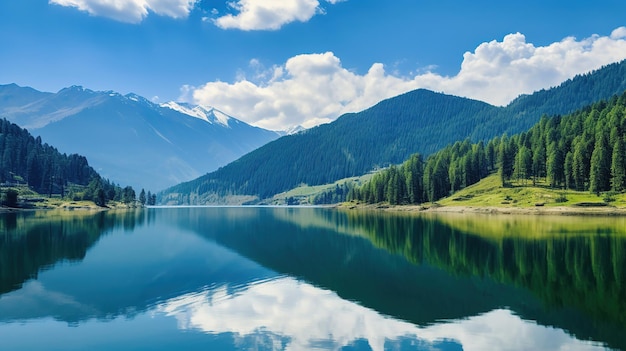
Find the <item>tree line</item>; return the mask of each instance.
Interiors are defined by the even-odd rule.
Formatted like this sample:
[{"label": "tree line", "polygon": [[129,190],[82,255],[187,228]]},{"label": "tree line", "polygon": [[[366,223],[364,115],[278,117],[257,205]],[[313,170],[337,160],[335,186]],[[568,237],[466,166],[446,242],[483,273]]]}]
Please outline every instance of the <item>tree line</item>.
[{"label": "tree line", "polygon": [[401,163],[414,153],[429,155],[458,140],[463,140],[468,137],[475,141],[483,140],[486,148],[488,140],[504,133],[511,135],[527,130],[537,123],[542,115],[566,115],[600,100],[605,100],[626,90],[626,60],[587,74],[579,76],[565,82],[558,87],[521,96],[505,107],[497,107],[478,101],[421,90],[412,91],[381,102],[362,112],[345,114],[332,123],[319,126],[298,134],[284,137],[268,144],[213,172],[191,181],[173,187],[160,194],[164,201],[196,203],[230,195],[253,195],[262,200],[302,184],[313,185],[329,184],[341,179],[361,175],[379,168]]},{"label": "tree line", "polygon": [[392,166],[374,176],[369,182],[358,188],[352,189],[349,198],[370,203],[385,202],[392,204],[417,204],[436,201],[477,182],[491,173],[498,172],[503,186],[509,186],[513,181],[523,185],[534,185],[541,180],[553,188],[589,191],[598,194],[609,191],[620,192],[626,190],[626,93],[609,100],[597,103],[564,117],[558,116],[551,117],[543,116],[540,121],[527,131],[509,137],[505,134],[485,142],[472,143],[468,140],[457,142],[424,159],[416,153],[400,166]]},{"label": "tree line", "polygon": [[[5,187],[14,187],[20,185],[26,185],[33,190],[49,197],[56,195],[73,200],[89,200],[100,206],[105,206],[107,202],[113,200],[131,204],[137,200],[135,190],[129,186],[123,187],[101,177],[88,163],[86,157],[76,154],[68,155],[60,152],[55,148],[43,142],[40,137],[33,137],[28,131],[5,119],[0,119],[0,184]],[[139,198],[141,204],[156,205],[156,195],[142,189]],[[15,206],[17,202],[17,192],[13,189],[8,189],[3,196],[3,202],[8,205]]]},{"label": "tree line", "polygon": [[58,194],[63,192],[68,183],[87,185],[92,178],[97,175],[96,171],[89,166],[86,158],[77,154],[66,155],[59,152],[53,147],[43,142],[40,137],[34,138],[28,131],[3,118],[0,122],[0,184],[25,183],[39,193],[48,194]]}]

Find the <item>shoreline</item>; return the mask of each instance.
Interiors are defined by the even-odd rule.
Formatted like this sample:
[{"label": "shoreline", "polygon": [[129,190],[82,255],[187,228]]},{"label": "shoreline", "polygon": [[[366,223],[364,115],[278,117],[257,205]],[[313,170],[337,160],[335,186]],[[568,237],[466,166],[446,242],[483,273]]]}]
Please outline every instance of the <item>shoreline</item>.
[{"label": "shoreline", "polygon": [[105,207],[101,207],[94,204],[73,204],[65,202],[55,206],[25,207],[12,207],[0,206],[0,214],[13,213],[17,213],[35,211],[53,211],[57,210],[68,211],[83,211],[96,212],[114,210],[124,209],[143,208],[139,206],[134,207],[126,205],[115,203],[110,204]]},{"label": "shoreline", "polygon": [[466,206],[416,205],[398,205],[376,204],[365,204],[343,203],[336,207],[352,210],[362,210],[383,211],[403,213],[460,213],[504,215],[525,215],[540,216],[544,215],[579,216],[626,216],[626,208],[621,208],[609,206],[595,207],[552,206],[544,207],[506,207],[484,206]]},{"label": "shoreline", "polygon": [[[432,214],[443,213],[501,215],[518,215],[541,216],[547,215],[552,216],[626,216],[626,208],[615,207],[611,206],[591,207],[558,206],[524,207],[469,206],[425,205],[405,205],[371,204],[339,203],[341,204],[321,206],[318,207],[341,209],[344,210],[355,210],[378,211],[402,213],[423,213]],[[95,212],[119,209],[129,209],[134,207],[118,206],[103,207],[91,206],[79,206],[32,207],[34,208],[15,208],[0,206],[0,214],[13,213],[44,210],[87,211]],[[292,206],[295,207],[311,207],[309,206]]]}]

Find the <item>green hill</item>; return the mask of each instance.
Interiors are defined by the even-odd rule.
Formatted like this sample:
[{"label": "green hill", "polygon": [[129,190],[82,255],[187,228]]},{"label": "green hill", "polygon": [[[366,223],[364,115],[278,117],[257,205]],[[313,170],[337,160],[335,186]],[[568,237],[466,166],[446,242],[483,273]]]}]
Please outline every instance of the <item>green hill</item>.
[{"label": "green hill", "polygon": [[[481,201],[488,206],[498,205],[489,196],[503,195],[501,204],[508,204],[522,200],[519,204],[543,206],[546,202],[568,202],[567,196],[555,193],[554,189],[582,192],[575,195],[577,203],[595,206],[616,201],[616,195],[626,191],[626,92],[609,100],[599,102],[563,117],[558,116],[551,118],[544,117],[529,130],[509,137],[496,137],[486,143],[471,144],[468,140],[452,144],[423,160],[419,155],[415,155],[399,167],[394,166],[377,174],[365,185],[353,191],[353,198],[370,203],[387,202],[394,204],[433,202],[453,194],[455,199],[472,203],[474,195],[480,195]],[[469,188],[497,170],[500,188],[518,188],[513,191],[493,187],[472,193],[466,191],[455,194],[459,190]],[[550,192],[536,190],[541,188],[550,189]]]},{"label": "green hill", "polygon": [[361,175],[374,170],[404,161],[413,153],[431,154],[451,143],[468,138],[472,140],[487,140],[503,133],[518,133],[531,127],[544,115],[568,114],[594,102],[609,98],[626,90],[626,61],[606,66],[599,70],[573,78],[554,88],[519,97],[506,107],[497,107],[478,101],[442,94],[420,89],[381,102],[365,111],[343,115],[330,124],[322,125],[298,134],[284,137],[270,143],[213,172],[192,181],[180,184],[162,192],[159,197],[161,203],[174,204],[190,204],[223,203],[226,197],[247,195],[246,199],[265,199],[303,184],[312,185],[328,184],[340,179]]},{"label": "green hill", "polygon": [[[42,141],[40,137],[35,138],[28,131],[5,119],[0,119],[0,189],[7,199],[3,200],[11,207],[16,206],[18,189],[26,189],[30,193],[34,192],[50,196],[68,197],[72,199],[93,200],[97,205],[104,206],[107,200],[117,199],[122,201],[122,196],[129,201],[135,199],[134,191],[130,186],[123,189],[102,178],[88,163],[86,157],[76,154],[62,154],[57,149]],[[81,194],[74,193],[74,189],[81,189]]]}]

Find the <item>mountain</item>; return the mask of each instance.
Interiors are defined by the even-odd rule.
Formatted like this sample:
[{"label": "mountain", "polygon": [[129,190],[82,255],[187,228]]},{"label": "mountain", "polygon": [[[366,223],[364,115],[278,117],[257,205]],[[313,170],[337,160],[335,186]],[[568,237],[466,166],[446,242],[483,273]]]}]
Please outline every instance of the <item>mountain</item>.
[{"label": "mountain", "polygon": [[544,115],[557,115],[570,113],[594,102],[607,99],[626,90],[626,60],[571,79],[556,87],[520,97],[505,107],[498,107],[482,102],[420,89],[381,102],[363,112],[346,114],[329,124],[319,126],[297,134],[285,136],[268,144],[213,172],[192,181],[183,183],[168,189],[160,194],[160,202],[175,204],[202,204],[212,202],[227,202],[226,197],[232,195],[246,195],[254,197],[259,201],[302,184],[314,185],[325,184],[340,179],[364,174],[378,168],[400,163],[416,152],[425,155],[433,153],[447,145],[468,138],[472,140],[487,140],[502,133],[514,134],[528,129]]},{"label": "mountain", "polygon": [[140,189],[160,190],[178,183],[192,179],[215,169],[266,143],[279,137],[278,133],[251,126],[213,108],[174,103],[156,104],[134,94],[122,95],[113,91],[99,92],[76,86],[63,89],[56,93],[46,93],[12,84],[0,86],[0,115],[40,136],[63,152],[84,154],[93,167],[105,178]]}]

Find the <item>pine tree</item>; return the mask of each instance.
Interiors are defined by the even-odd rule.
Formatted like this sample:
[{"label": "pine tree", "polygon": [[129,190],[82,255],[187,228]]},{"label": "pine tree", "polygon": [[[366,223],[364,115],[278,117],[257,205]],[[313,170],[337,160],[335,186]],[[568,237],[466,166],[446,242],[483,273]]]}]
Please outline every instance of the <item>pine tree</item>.
[{"label": "pine tree", "polygon": [[525,180],[528,179],[532,172],[532,158],[530,150],[526,146],[522,146],[517,153],[516,158],[514,170],[514,174],[517,179],[521,179]]},{"label": "pine tree", "polygon": [[606,138],[603,133],[598,133],[596,137],[596,143],[591,157],[590,172],[590,186],[589,190],[599,196],[600,192],[609,190],[610,178],[610,155],[606,145]]},{"label": "pine tree", "polygon": [[155,206],[156,204],[156,194],[150,194],[150,190],[149,192],[148,190],[147,201],[148,206]]},{"label": "pine tree", "polygon": [[146,204],[146,194],[144,189],[142,187],[139,197],[139,202],[140,202],[142,206]]},{"label": "pine tree", "polygon": [[122,191],[122,202],[129,204],[135,201],[136,197],[136,195],[134,189],[130,186],[126,186]]},{"label": "pine tree", "polygon": [[423,184],[423,179],[424,167],[422,159],[419,154],[414,154],[402,165],[406,185],[408,201],[413,204],[421,203],[424,201],[423,196],[424,191]]},{"label": "pine tree", "polygon": [[552,188],[561,186],[563,182],[565,176],[564,175],[564,158],[563,154],[561,150],[556,143],[557,142],[552,142],[549,147],[546,168],[547,174],[546,174]]},{"label": "pine tree", "polygon": [[533,185],[535,185],[538,178],[544,177],[546,173],[546,151],[544,146],[541,141],[533,150],[533,163],[532,167],[533,175]]},{"label": "pine tree", "polygon": [[96,205],[102,207],[106,206],[106,198],[104,190],[100,187],[98,187],[95,191],[93,200]]},{"label": "pine tree", "polygon": [[565,187],[568,189],[574,189],[575,187],[574,175],[573,168],[573,153],[570,151],[566,154],[564,166],[564,171]]},{"label": "pine tree", "polygon": [[500,176],[501,182],[503,187],[506,186],[506,181],[509,180],[513,172],[514,159],[511,157],[512,155],[506,135],[501,138],[498,153],[498,169]]},{"label": "pine tree", "polygon": [[620,192],[626,189],[626,153],[623,140],[617,138],[613,149],[611,167],[611,186],[612,190]]},{"label": "pine tree", "polygon": [[584,140],[579,140],[575,145],[574,149],[573,158],[573,176],[575,187],[575,189],[581,191],[586,189],[586,183],[588,182],[589,172],[589,167],[590,161],[587,155],[586,144]]}]

